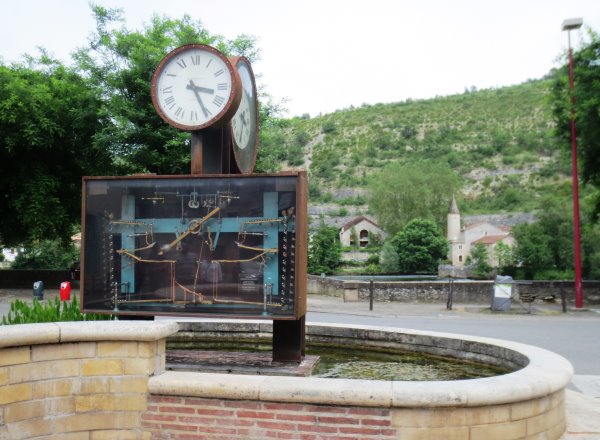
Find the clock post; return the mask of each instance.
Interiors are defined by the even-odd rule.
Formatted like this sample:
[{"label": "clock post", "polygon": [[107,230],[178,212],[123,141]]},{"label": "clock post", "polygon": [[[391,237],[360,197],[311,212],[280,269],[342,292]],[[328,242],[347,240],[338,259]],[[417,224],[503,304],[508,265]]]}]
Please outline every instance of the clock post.
[{"label": "clock post", "polygon": [[[152,84],[152,99],[158,113],[168,124],[191,133],[191,175],[227,175],[239,173],[252,175],[258,148],[258,107],[257,92],[254,75],[249,61],[244,57],[234,57],[227,59],[214,48],[203,45],[187,45],[176,49],[167,55],[157,67]],[[295,275],[305,275],[306,261],[306,243],[288,243],[287,221],[293,219],[296,229],[306,233],[307,223],[305,178],[297,208],[293,214],[284,210],[285,226],[270,235],[281,237],[282,243],[276,244],[279,253],[292,256],[292,262],[287,255],[274,274],[280,273],[274,287],[284,295],[285,290],[304,290],[292,293],[295,298],[293,318],[273,316],[273,362],[301,362],[305,352],[306,281],[294,281]],[[263,286],[266,305],[267,291],[272,294],[274,284],[267,281],[267,275],[263,273]],[[279,217],[278,201],[275,197],[270,213]],[[304,265],[304,269],[295,271],[296,265]],[[266,192],[262,197],[266,201],[270,197]],[[209,78],[204,83],[201,78]]]},{"label": "clock post", "polygon": [[191,132],[191,175],[214,174],[231,174],[231,155],[229,146],[231,137],[226,127],[221,129],[205,130],[195,131]]}]

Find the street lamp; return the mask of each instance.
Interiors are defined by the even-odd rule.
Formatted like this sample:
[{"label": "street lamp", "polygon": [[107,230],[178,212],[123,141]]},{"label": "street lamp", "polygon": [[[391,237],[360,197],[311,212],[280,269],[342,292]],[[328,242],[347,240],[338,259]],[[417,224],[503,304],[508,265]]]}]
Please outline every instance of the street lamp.
[{"label": "street lamp", "polygon": [[582,281],[581,256],[579,206],[577,160],[576,127],[575,129],[574,96],[573,63],[570,33],[571,30],[579,29],[583,23],[581,18],[565,19],[562,24],[562,30],[567,31],[568,35],[569,63],[569,80],[570,100],[571,106],[570,110],[571,118],[571,140],[573,193],[574,227],[575,289],[575,302],[576,308],[583,308]]}]

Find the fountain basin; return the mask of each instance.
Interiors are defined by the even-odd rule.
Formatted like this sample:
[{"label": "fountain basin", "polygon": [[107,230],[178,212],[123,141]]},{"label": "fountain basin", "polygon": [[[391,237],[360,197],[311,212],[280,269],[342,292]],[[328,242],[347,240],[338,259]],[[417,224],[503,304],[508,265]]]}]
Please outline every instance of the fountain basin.
[{"label": "fountain basin", "polygon": [[192,336],[242,338],[259,341],[269,336],[271,325],[266,323],[226,322],[181,323],[181,332],[173,321],[142,322],[122,321],[15,325],[3,327],[0,333],[0,438],[22,439],[53,438],[189,438],[263,439],[267,438],[376,439],[558,439],[565,429],[565,409],[564,390],[573,373],[570,363],[560,356],[536,347],[501,340],[391,328],[337,325],[307,325],[307,339],[356,347],[401,348],[473,359],[511,368],[513,372],[495,377],[468,380],[417,382],[260,376],[165,371],[165,340]]},{"label": "fountain basin", "polygon": [[[511,373],[488,378],[450,381],[387,381],[235,375],[185,372],[167,372],[150,380],[149,387],[152,394],[166,396],[191,396],[210,399],[252,402],[259,408],[258,415],[275,402],[282,404],[281,408],[300,416],[307,413],[307,405],[326,405],[337,409],[347,416],[357,408],[378,408],[383,415],[380,421],[388,429],[378,433],[393,438],[458,438],[507,439],[540,436],[549,439],[558,439],[565,429],[564,390],[573,373],[572,365],[564,358],[541,348],[497,339],[392,328],[328,324],[310,325],[306,328],[307,342],[355,349],[403,350],[458,358],[510,369]],[[169,339],[168,346],[184,347],[195,340],[210,341],[244,341],[249,344],[259,344],[269,336],[270,324],[255,322],[237,322],[180,323],[180,332]],[[309,412],[308,416],[320,420],[318,412]],[[345,433],[339,425],[337,435]]]}]

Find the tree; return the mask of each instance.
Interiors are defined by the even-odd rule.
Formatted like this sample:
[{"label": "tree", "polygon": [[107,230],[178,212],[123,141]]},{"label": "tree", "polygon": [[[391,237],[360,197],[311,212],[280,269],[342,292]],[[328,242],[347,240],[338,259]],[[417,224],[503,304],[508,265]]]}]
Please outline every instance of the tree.
[{"label": "tree", "polygon": [[433,221],[424,219],[414,219],[409,222],[392,240],[397,254],[399,263],[398,270],[403,273],[437,273],[437,268],[441,260],[447,257],[448,249],[448,243],[440,230]]},{"label": "tree", "polygon": [[37,244],[26,248],[23,252],[19,252],[15,260],[11,266],[14,269],[69,269],[75,261],[79,260],[79,249],[75,247],[72,243],[66,245],[57,239],[52,240],[42,240]]},{"label": "tree", "polygon": [[517,241],[517,245],[515,251],[515,258],[525,271],[525,277],[529,279],[534,278],[535,273],[547,269],[552,268],[553,264],[550,245],[550,239],[539,222],[529,224],[522,224],[516,225],[513,229],[513,235]]},{"label": "tree", "polygon": [[392,235],[398,232],[413,219],[427,219],[433,221],[440,229],[445,224],[447,212],[448,203],[452,196],[460,187],[460,178],[445,164],[426,161],[403,164],[397,162],[389,164],[369,182],[370,197],[369,202],[369,210],[373,212],[382,228]]},{"label": "tree", "polygon": [[331,274],[341,261],[341,245],[337,228],[331,226],[327,226],[322,220],[320,225],[310,236],[308,251],[308,272],[312,274]]},{"label": "tree", "polygon": [[498,263],[498,268],[500,273],[505,273],[508,275],[514,275],[515,265],[514,247],[509,245],[502,242],[498,242],[494,249],[494,254]]},{"label": "tree", "polygon": [[591,279],[600,279],[600,225],[588,223],[583,225],[582,234],[583,239],[582,242],[582,269],[584,277]]},{"label": "tree", "polygon": [[[596,186],[600,185],[600,99],[600,69],[597,64],[600,59],[600,38],[598,34],[589,29],[588,39],[579,50],[573,52],[574,80],[575,117],[578,141],[578,150],[582,159],[582,172],[584,181]],[[566,64],[555,72],[552,89],[551,102],[554,118],[556,122],[556,132],[563,141],[564,147],[570,149],[571,133],[571,110],[568,59]],[[597,216],[600,212],[600,197],[597,197],[595,212]]]},{"label": "tree", "polygon": [[97,136],[99,142],[116,157],[122,172],[152,172],[160,174],[189,174],[191,160],[189,135],[170,126],[161,119],[153,108],[151,97],[151,81],[154,71],[161,60],[168,52],[184,44],[199,43],[212,45],[227,55],[244,55],[252,62],[258,55],[253,36],[242,35],[233,40],[226,40],[221,36],[209,34],[200,21],[192,20],[187,14],[180,20],[154,16],[150,24],[140,31],[130,31],[119,25],[123,22],[121,10],[92,5],[92,9],[96,22],[96,32],[91,36],[89,47],[78,50],[75,57],[79,68],[102,93],[105,99],[104,111],[113,123],[105,126]]},{"label": "tree", "polygon": [[538,221],[545,234],[548,238],[548,245],[550,252],[550,258],[552,262],[552,268],[561,271],[572,269],[574,262],[573,231],[573,215],[570,206],[566,209],[556,201],[546,200],[544,212],[540,213]]},{"label": "tree", "polygon": [[65,243],[69,241],[74,223],[80,218],[81,196],[81,175],[105,174],[111,167],[110,155],[98,141],[97,134],[108,124],[99,96],[89,82],[74,71],[43,54],[39,59],[29,58],[28,65],[0,66],[0,213],[0,242],[7,246],[15,246],[39,241],[46,238],[59,238]]},{"label": "tree", "polygon": [[472,265],[474,266],[474,271],[473,275],[477,278],[488,278],[492,272],[492,268],[488,261],[488,254],[486,246],[481,243],[477,243],[471,250],[470,260]]},{"label": "tree", "polygon": [[387,240],[382,247],[380,254],[380,262],[381,268],[384,273],[393,273],[398,272],[399,268],[399,259],[397,251],[395,246],[392,240]]}]

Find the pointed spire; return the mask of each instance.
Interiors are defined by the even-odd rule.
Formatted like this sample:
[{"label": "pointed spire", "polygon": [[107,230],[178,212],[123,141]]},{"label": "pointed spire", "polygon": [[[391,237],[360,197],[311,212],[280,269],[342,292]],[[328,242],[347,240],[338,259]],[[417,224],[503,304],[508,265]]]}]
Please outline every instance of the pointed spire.
[{"label": "pointed spire", "polygon": [[458,208],[455,197],[453,194],[452,199],[449,208],[448,214],[460,214]]}]

